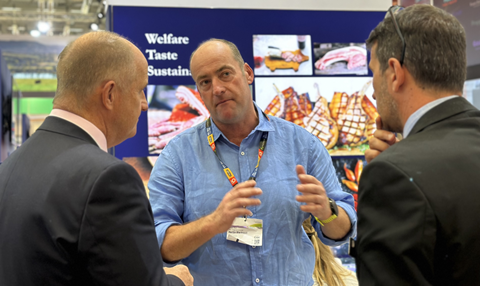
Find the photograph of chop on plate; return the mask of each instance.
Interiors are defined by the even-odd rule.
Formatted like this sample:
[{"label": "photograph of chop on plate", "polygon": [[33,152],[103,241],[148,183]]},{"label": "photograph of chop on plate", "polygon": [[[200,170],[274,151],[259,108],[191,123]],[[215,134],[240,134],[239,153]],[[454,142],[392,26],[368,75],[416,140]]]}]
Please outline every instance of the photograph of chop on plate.
[{"label": "photograph of chop on plate", "polygon": [[301,63],[308,61],[309,57],[303,54],[300,49],[293,51],[282,51],[276,47],[268,46],[268,54],[265,58],[265,64],[273,73],[277,69],[292,69],[297,72]]},{"label": "photograph of chop on plate", "polygon": [[253,35],[254,64],[255,62],[254,71],[255,75],[313,75],[311,39],[309,35]]}]

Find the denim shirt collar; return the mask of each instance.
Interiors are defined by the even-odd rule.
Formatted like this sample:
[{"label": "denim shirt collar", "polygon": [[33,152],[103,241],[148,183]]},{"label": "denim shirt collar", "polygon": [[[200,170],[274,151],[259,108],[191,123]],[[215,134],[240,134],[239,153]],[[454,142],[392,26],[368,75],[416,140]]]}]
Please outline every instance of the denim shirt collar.
[{"label": "denim shirt collar", "polygon": [[[271,121],[269,120],[264,116],[262,111],[254,101],[253,103],[257,111],[257,113],[259,117],[259,123],[250,133],[247,137],[251,136],[253,134],[258,131],[261,132],[266,132],[275,131],[275,129]],[[222,133],[216,125],[214,121],[212,119],[212,132],[215,142],[221,136],[222,136],[227,140],[226,136]]]}]

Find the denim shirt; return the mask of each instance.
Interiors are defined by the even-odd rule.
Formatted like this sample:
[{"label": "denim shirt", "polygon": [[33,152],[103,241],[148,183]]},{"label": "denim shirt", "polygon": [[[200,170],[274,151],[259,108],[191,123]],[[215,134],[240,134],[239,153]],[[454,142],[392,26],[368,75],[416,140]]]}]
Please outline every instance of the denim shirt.
[{"label": "denim shirt", "polygon": [[[254,247],[226,240],[226,233],[218,234],[182,261],[190,270],[195,280],[195,285],[313,285],[312,275],[314,268],[315,255],[313,247],[302,227],[302,222],[311,214],[300,211],[300,204],[295,198],[299,193],[296,188],[299,183],[295,168],[297,164],[303,165],[307,173],[314,176],[323,184],[328,196],[333,199],[346,211],[352,223],[351,231],[341,240],[335,241],[324,237],[318,223],[312,218],[312,224],[325,244],[333,246],[343,244],[351,236],[355,236],[357,219],[352,195],[342,191],[329,155],[320,140],[299,126],[279,118],[262,116],[261,110],[256,106],[259,116],[259,124],[238,146],[230,142],[212,121],[212,131],[217,149],[223,161],[231,170],[239,182],[248,180],[257,162],[258,147],[263,132],[269,132],[267,144],[258,171],[256,187],[261,188],[264,194],[258,196],[262,205],[249,207],[253,214],[252,218],[263,219],[263,246]],[[160,155],[153,169],[149,183],[150,197],[159,245],[163,243],[165,232],[169,226],[187,223],[197,220],[213,212],[226,194],[232,187],[214,153],[208,143],[204,122],[177,135],[166,147]]]}]

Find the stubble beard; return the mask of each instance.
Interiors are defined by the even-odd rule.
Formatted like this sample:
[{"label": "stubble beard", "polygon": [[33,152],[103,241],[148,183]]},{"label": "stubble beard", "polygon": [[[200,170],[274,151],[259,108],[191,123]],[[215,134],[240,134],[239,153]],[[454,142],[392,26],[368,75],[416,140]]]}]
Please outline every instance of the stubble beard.
[{"label": "stubble beard", "polygon": [[398,106],[394,99],[388,92],[385,83],[382,83],[380,92],[383,104],[381,105],[385,108],[382,108],[383,112],[388,114],[380,114],[382,121],[382,128],[389,131],[396,132],[403,132],[403,129],[401,125],[401,121],[399,115]]}]

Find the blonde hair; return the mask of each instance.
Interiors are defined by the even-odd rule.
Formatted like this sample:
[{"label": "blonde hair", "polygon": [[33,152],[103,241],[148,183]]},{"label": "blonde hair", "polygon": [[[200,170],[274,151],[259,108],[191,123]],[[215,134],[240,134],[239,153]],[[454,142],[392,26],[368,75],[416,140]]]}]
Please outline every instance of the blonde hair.
[{"label": "blonde hair", "polygon": [[347,269],[344,268],[336,262],[332,252],[330,248],[321,242],[315,230],[311,224],[310,217],[303,222],[303,227],[306,233],[312,242],[315,252],[315,263],[314,276],[319,285],[327,284],[329,286],[345,286],[344,277],[349,276],[350,274]]}]

